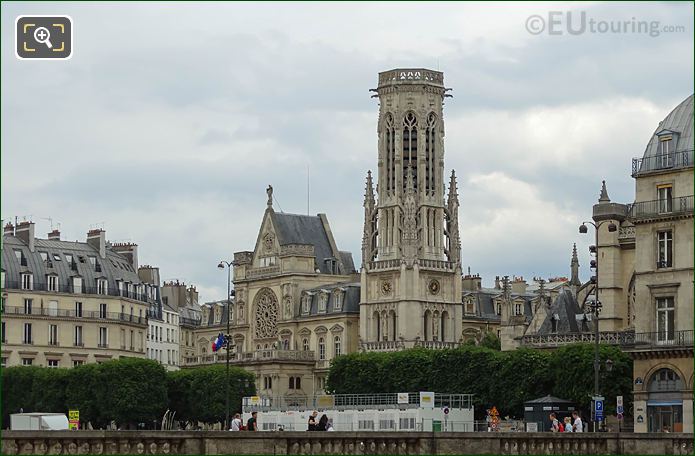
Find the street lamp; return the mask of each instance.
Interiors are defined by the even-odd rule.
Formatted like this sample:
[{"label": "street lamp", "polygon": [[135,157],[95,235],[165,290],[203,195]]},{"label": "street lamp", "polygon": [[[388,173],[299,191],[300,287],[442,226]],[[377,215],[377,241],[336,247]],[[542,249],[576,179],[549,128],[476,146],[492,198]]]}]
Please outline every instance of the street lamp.
[{"label": "street lamp", "polygon": [[[592,275],[590,281],[595,285],[595,299],[589,302],[589,307],[594,317],[595,342],[594,365],[594,402],[599,395],[599,372],[600,368],[599,353],[599,315],[602,308],[602,305],[599,299],[599,282],[598,278],[599,268],[598,246],[599,242],[599,229],[604,223],[608,223],[608,231],[613,232],[617,231],[617,226],[611,221],[605,220],[598,223],[587,221],[583,222],[579,227],[579,234],[586,234],[588,231],[587,223],[595,227],[595,236],[596,244],[589,246],[589,250],[590,254],[595,255],[595,259],[590,260],[590,269],[594,269],[595,275]],[[594,419],[594,430],[596,430],[596,423]]]},{"label": "street lamp", "polygon": [[230,298],[232,294],[231,287],[231,270],[233,262],[221,260],[218,265],[218,269],[224,269],[226,265],[228,271],[227,288],[228,288],[226,314],[227,312],[227,330],[225,335],[226,355],[226,380],[225,384],[226,398],[226,405],[225,409],[226,413],[225,418],[225,430],[228,430],[230,426],[230,392],[229,388],[230,378],[230,341],[231,337],[230,320],[230,311],[231,305]]}]

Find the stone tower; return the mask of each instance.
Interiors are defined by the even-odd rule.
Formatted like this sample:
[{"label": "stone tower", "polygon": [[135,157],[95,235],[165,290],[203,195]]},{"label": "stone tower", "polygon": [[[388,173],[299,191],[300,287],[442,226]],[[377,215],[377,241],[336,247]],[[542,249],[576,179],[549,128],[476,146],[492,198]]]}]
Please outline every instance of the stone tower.
[{"label": "stone tower", "polygon": [[396,349],[416,345],[435,346],[460,340],[462,323],[460,245],[458,219],[459,202],[455,175],[452,170],[447,193],[444,172],[444,141],[443,102],[448,89],[443,86],[443,73],[424,69],[398,69],[380,73],[378,87],[375,91],[380,103],[377,131],[378,139],[378,162],[375,198],[371,171],[367,176],[364,205],[365,211],[362,256],[360,334],[364,350]]}]

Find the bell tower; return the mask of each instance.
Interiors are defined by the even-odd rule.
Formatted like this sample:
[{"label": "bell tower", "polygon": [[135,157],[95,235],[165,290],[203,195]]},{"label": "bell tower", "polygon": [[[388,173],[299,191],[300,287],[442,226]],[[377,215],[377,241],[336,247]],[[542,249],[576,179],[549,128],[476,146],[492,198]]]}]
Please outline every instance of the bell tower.
[{"label": "bell tower", "polygon": [[461,266],[458,215],[459,204],[456,177],[452,170],[447,195],[444,170],[444,138],[443,103],[448,91],[443,84],[443,73],[425,69],[398,69],[380,73],[374,97],[379,99],[379,115],[377,124],[378,158],[375,196],[372,174],[368,173],[364,199],[365,219],[363,237],[362,264],[361,337],[364,349],[378,349],[382,346],[398,348],[422,344],[458,342],[461,335]]}]

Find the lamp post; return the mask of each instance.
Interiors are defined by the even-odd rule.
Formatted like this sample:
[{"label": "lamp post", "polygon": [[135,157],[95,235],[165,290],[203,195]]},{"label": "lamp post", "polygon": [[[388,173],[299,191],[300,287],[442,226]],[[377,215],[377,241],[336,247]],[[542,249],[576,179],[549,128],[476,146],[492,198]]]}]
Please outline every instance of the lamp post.
[{"label": "lamp post", "polygon": [[225,413],[226,411],[225,420],[225,430],[228,430],[230,426],[230,392],[229,388],[230,378],[230,340],[231,336],[230,323],[230,308],[231,304],[230,300],[231,294],[231,269],[233,262],[221,260],[218,265],[218,269],[224,269],[226,265],[228,273],[227,286],[228,291],[227,296],[227,305],[226,309],[227,317],[227,331],[225,335],[226,355],[226,380],[225,384],[226,400]]},{"label": "lamp post", "polygon": [[[590,245],[589,250],[590,254],[595,255],[595,259],[590,260],[590,269],[595,270],[595,275],[592,275],[590,280],[595,286],[595,299],[588,304],[594,317],[595,347],[593,368],[594,366],[594,397],[592,403],[592,415],[596,407],[593,403],[599,395],[599,372],[600,368],[599,353],[599,315],[602,308],[602,305],[599,299],[599,272],[598,255],[599,229],[604,223],[608,223],[608,231],[613,232],[617,231],[617,226],[611,221],[605,220],[598,223],[587,221],[583,222],[579,227],[579,234],[586,234],[588,231],[587,223],[595,227],[595,235],[596,245]],[[596,422],[594,419],[594,431],[596,431]]]}]

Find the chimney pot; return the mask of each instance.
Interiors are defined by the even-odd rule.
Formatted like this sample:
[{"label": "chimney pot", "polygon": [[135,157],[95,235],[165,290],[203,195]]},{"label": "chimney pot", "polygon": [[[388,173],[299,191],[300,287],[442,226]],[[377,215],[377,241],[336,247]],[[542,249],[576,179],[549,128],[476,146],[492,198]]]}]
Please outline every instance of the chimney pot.
[{"label": "chimney pot", "polygon": [[28,245],[30,252],[35,252],[34,222],[24,221],[17,224],[17,227],[15,231],[15,236],[20,239],[26,244]]},{"label": "chimney pot", "polygon": [[51,240],[60,240],[60,232],[58,229],[54,229],[49,233],[48,234],[48,239]]}]

